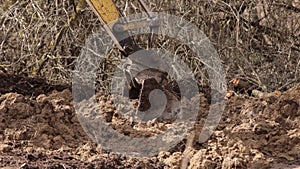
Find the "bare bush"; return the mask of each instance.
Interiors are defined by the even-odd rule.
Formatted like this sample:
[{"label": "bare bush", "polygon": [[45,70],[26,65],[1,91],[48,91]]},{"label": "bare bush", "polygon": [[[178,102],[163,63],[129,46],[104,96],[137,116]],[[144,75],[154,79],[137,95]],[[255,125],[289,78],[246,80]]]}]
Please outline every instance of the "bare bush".
[{"label": "bare bush", "polygon": [[[229,80],[236,77],[245,79],[266,90],[285,89],[300,81],[300,38],[300,8],[299,1],[275,0],[236,1],[230,0],[216,0],[212,1],[196,0],[192,1],[180,0],[170,1],[146,0],[152,11],[159,11],[181,16],[195,24],[210,38],[222,59]],[[86,39],[101,28],[101,24],[89,8],[85,6],[79,11],[75,11],[74,5],[79,4],[78,0],[73,1],[59,0],[48,1],[34,0],[17,1],[11,0],[0,3],[1,16],[0,21],[0,66],[3,70],[14,73],[24,73],[31,76],[39,74],[52,82],[59,82],[70,83],[75,60],[80,53]],[[201,77],[208,76],[201,69],[201,64],[192,59],[189,49],[173,41],[167,41],[160,39],[156,45],[176,53],[187,61]],[[132,13],[141,12],[141,7],[134,1],[117,1],[123,16]],[[100,76],[109,76],[113,71],[114,63],[106,67]],[[108,57],[115,56],[121,57],[116,51],[112,51]],[[141,40],[140,45],[145,45]],[[201,83],[207,83],[204,79]]]}]

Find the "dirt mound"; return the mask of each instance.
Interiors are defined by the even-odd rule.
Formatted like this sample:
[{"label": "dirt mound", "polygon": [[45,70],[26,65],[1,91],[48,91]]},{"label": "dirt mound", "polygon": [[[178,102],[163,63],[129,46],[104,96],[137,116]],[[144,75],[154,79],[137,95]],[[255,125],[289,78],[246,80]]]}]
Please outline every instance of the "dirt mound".
[{"label": "dirt mound", "polygon": [[[198,168],[294,168],[300,165],[300,84],[280,95],[262,98],[235,96],[229,99],[221,120],[215,132],[207,142],[201,144],[195,139],[190,147],[186,140],[168,152],[160,152],[157,156],[139,159],[126,157],[107,152],[99,145],[95,145],[83,130],[78,120],[73,107],[71,91],[67,88],[58,91],[62,88],[44,87],[44,82],[38,81],[40,85],[30,87],[36,79],[26,79],[21,83],[11,83],[15,80],[23,79],[0,73],[1,78],[5,83],[1,83],[0,110],[0,167],[43,168],[177,168],[181,167]],[[100,107],[112,111],[106,111],[108,120],[115,124],[114,117],[118,114],[112,107],[112,102],[109,96],[100,95]],[[124,124],[124,130],[120,124],[116,130],[124,131],[129,127]],[[205,117],[200,117],[199,122],[205,121]],[[36,93],[36,97],[32,97],[32,93]],[[30,89],[31,93],[24,91]],[[40,93],[43,89],[47,92]]]},{"label": "dirt mound", "polygon": [[[8,75],[3,75],[4,85],[8,88],[1,88],[0,105],[0,163],[0,167],[41,168],[39,167],[48,168],[125,168],[123,167],[131,168],[144,167],[161,168],[162,164],[156,159],[144,159],[138,160],[130,159],[103,151],[100,146],[95,145],[87,135],[82,128],[76,117],[72,102],[71,90],[67,89],[59,91],[60,87],[52,86],[40,81],[39,79],[14,76],[10,80]],[[21,85],[25,83],[38,87],[36,91],[32,88],[27,88]],[[47,93],[38,95],[37,97],[32,97],[33,93],[37,94],[44,89]],[[17,83],[10,83],[17,79]]]}]

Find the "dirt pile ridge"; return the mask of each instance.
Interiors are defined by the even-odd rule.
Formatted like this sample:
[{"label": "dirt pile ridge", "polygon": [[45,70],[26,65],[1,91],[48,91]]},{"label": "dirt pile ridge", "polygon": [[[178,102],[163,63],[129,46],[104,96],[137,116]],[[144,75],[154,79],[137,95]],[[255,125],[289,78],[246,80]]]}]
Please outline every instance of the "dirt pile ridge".
[{"label": "dirt pile ridge", "polygon": [[[181,143],[183,148],[178,147],[168,152],[160,152],[157,156],[139,159],[126,157],[105,151],[101,146],[94,144],[84,131],[78,121],[73,107],[71,91],[67,88],[60,90],[43,83],[39,83],[43,87],[37,87],[37,92],[34,87],[21,87],[27,83],[35,87],[35,82],[25,78],[19,78],[18,83],[14,83],[17,78],[1,74],[1,81],[7,84],[1,84],[0,109],[0,167],[43,168],[147,168],[180,168],[186,160],[188,168],[274,168],[295,168],[300,166],[300,84],[280,95],[264,98],[257,98],[234,96],[227,101],[227,106],[217,129],[208,141],[202,144],[196,142],[190,147],[185,147],[185,140]],[[110,108],[111,99],[107,99],[99,103]],[[36,97],[31,93],[36,92]]]}]

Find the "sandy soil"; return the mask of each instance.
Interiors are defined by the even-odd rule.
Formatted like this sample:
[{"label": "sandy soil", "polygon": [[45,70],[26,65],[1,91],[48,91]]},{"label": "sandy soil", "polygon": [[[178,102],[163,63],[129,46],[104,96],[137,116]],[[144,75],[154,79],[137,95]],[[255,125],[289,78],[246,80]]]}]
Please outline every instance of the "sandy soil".
[{"label": "sandy soil", "polygon": [[[220,168],[224,169],[235,168],[300,168],[300,84],[279,95],[262,98],[249,97],[244,95],[234,96],[227,100],[227,105],[217,129],[208,141],[202,144],[195,141],[191,146],[186,146],[186,139],[169,151],[161,152],[155,156],[147,158],[132,158],[108,152],[91,140],[84,131],[79,123],[74,109],[70,87],[61,85],[54,86],[46,83],[41,79],[29,78],[23,76],[11,75],[0,73],[1,82],[0,87],[0,168],[49,168],[53,169],[68,168],[176,168],[184,167],[191,168]],[[146,135],[140,134],[120,118],[113,107],[111,99],[108,95],[98,94],[100,108],[103,108],[106,120],[114,125],[115,129],[121,133],[128,132],[131,137],[141,137]],[[145,130],[149,129],[150,136],[156,132],[163,132],[158,125],[143,126]],[[203,117],[199,117],[199,124],[205,119],[205,112]],[[201,106],[205,108],[209,104],[205,103]]]}]

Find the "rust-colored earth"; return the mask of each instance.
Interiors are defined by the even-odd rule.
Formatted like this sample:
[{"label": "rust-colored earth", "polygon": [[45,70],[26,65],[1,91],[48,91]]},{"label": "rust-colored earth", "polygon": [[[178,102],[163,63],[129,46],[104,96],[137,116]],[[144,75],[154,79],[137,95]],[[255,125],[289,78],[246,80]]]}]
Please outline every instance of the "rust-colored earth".
[{"label": "rust-colored earth", "polygon": [[[86,134],[79,123],[73,107],[71,90],[69,86],[59,85],[55,86],[47,84],[43,79],[31,78],[15,75],[0,73],[0,141],[0,168],[49,168],[53,169],[76,168],[176,168],[184,167],[191,168],[220,168],[224,169],[235,168],[284,168],[291,169],[300,167],[300,84],[277,96],[262,98],[235,96],[227,100],[227,105],[217,129],[208,141],[202,144],[195,142],[190,146],[185,146],[185,139],[176,147],[168,152],[161,152],[155,156],[147,158],[130,158],[105,151],[100,145],[96,145]],[[99,94],[100,105],[104,110],[107,120],[115,125],[116,130],[134,132],[126,123],[118,123],[123,119],[118,119],[113,107],[112,102],[108,96]],[[199,124],[206,117],[199,117]],[[203,107],[208,107],[204,102]],[[140,134],[131,134],[135,136]]]}]

